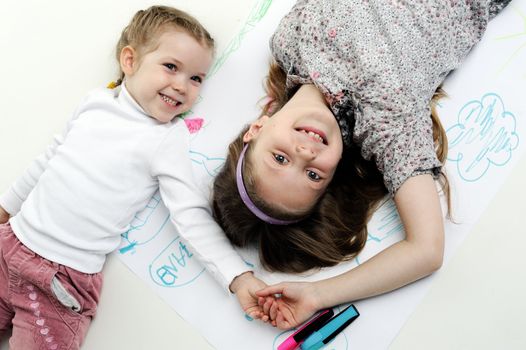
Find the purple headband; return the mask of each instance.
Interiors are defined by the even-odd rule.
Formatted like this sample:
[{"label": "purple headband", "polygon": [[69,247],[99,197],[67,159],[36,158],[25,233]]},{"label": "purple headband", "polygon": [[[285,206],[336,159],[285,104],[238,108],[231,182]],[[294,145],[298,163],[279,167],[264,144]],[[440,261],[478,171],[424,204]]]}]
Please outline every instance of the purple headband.
[{"label": "purple headband", "polygon": [[295,223],[300,220],[282,220],[271,217],[266,214],[258,208],[256,206],[252,201],[249,196],[246,190],[243,179],[242,170],[243,166],[244,158],[248,145],[246,142],[237,163],[236,172],[236,180],[238,191],[243,202],[250,211],[257,217],[263,221],[273,225],[287,225]]}]

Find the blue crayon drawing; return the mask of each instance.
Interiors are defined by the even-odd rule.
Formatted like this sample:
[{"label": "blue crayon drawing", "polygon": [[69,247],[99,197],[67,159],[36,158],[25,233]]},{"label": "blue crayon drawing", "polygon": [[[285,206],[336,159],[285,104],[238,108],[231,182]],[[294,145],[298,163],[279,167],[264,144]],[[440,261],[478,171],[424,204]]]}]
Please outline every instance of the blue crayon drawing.
[{"label": "blue crayon drawing", "polygon": [[[147,243],[156,237],[163,229],[168,221],[169,217],[166,209],[160,210],[164,208],[158,191],[150,200],[144,210],[136,214],[134,218],[130,224],[130,228],[125,232],[121,234],[123,241],[129,243],[126,245],[121,247],[118,251],[122,254],[130,252],[134,253],[136,247]],[[165,218],[161,220],[162,224],[157,230],[145,229],[146,224],[149,222],[154,215]]]},{"label": "blue crayon drawing", "polygon": [[209,157],[202,153],[196,151],[190,150],[190,155],[191,161],[195,164],[200,165],[210,177],[215,177],[218,173],[223,164],[224,164],[225,158],[217,157]]},{"label": "blue crayon drawing", "polygon": [[193,259],[194,255],[181,240],[173,226],[169,224],[169,216],[168,211],[162,203],[158,192],[152,198],[147,206],[144,210],[137,214],[131,225],[129,230],[122,235],[123,241],[119,250],[120,254],[125,254],[129,252],[135,253],[138,246],[144,245],[154,240],[154,239],[163,241],[168,237],[175,237],[174,239],[170,238],[168,242],[156,256],[152,260],[148,267],[149,274],[154,283],[163,287],[180,287],[189,284],[198,278],[206,270],[197,260]]},{"label": "blue crayon drawing", "polygon": [[154,283],[162,287],[167,287],[171,288],[184,286],[192,282],[202,275],[205,269],[198,261],[194,259],[194,254],[189,251],[184,243],[177,237],[164,249],[155,257],[149,266],[150,277]]},{"label": "blue crayon drawing", "polygon": [[378,210],[375,215],[379,217],[379,226],[372,228],[375,230],[368,230],[368,237],[367,241],[373,241],[379,243],[395,234],[403,232],[403,226],[400,219],[396,206],[393,200],[387,200]]},{"label": "blue crayon drawing", "polygon": [[[367,229],[367,247],[370,247],[373,242],[374,244],[373,250],[377,250],[387,246],[395,241],[403,238],[405,232],[395,204],[393,200],[390,199],[383,202],[375,212],[372,219],[369,223]],[[370,250],[365,250],[353,259],[356,265],[360,265],[364,259],[367,260],[367,257],[370,257]]]},{"label": "blue crayon drawing", "polygon": [[459,176],[467,182],[473,182],[479,180],[490,170],[491,166],[501,167],[507,164],[512,156],[512,151],[518,147],[519,141],[519,136],[516,132],[516,120],[514,114],[506,110],[503,101],[497,93],[487,93],[479,100],[471,100],[463,106],[457,116],[457,123],[446,131],[449,142],[449,153],[448,160],[455,163]]}]

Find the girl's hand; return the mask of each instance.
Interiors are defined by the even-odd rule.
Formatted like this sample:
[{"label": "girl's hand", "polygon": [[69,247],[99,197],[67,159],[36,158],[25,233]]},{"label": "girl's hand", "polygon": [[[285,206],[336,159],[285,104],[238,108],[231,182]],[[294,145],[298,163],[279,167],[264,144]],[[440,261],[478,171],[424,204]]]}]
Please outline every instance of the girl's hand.
[{"label": "girl's hand", "polygon": [[249,271],[237,276],[230,285],[230,290],[237,295],[236,296],[240,305],[246,314],[252,318],[259,319],[267,323],[269,319],[268,315],[264,314],[262,308],[258,303],[258,297],[255,292],[261,289],[267,287],[267,284],[253,275],[253,273]]},{"label": "girl's hand", "polygon": [[289,329],[298,326],[307,320],[320,309],[321,301],[317,285],[310,282],[284,282],[262,289],[256,293],[259,297],[259,303],[262,308],[264,313],[269,315],[271,320],[272,324],[280,329]]},{"label": "girl's hand", "polygon": [[10,214],[6,212],[4,208],[0,206],[0,224],[4,224],[5,223],[9,220],[10,216]]}]

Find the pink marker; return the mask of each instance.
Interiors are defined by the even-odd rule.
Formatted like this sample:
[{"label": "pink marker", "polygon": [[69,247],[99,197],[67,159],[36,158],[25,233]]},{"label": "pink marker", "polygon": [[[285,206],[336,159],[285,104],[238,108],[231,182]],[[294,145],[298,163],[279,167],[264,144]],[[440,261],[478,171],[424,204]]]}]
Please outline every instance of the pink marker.
[{"label": "pink marker", "polygon": [[333,309],[325,309],[302,326],[278,346],[278,350],[292,350],[298,347],[301,343],[305,339],[314,332],[323,326],[334,314]]}]

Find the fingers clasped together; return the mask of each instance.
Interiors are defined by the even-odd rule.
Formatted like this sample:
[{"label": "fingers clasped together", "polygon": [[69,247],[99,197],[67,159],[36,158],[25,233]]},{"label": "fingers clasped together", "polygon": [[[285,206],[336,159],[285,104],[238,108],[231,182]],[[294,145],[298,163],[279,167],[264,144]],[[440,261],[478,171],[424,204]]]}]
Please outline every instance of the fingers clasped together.
[{"label": "fingers clasped together", "polygon": [[242,308],[248,316],[254,319],[259,319],[272,325],[280,329],[288,329],[296,327],[306,321],[320,309],[320,307],[315,284],[311,282],[285,282],[269,286],[249,272],[235,278],[231,286],[231,290],[235,293]]}]

